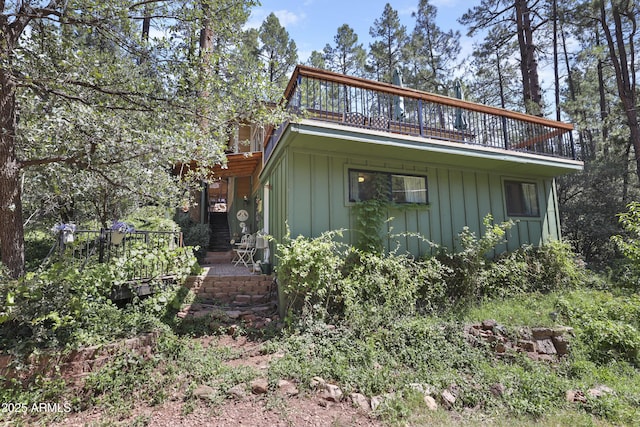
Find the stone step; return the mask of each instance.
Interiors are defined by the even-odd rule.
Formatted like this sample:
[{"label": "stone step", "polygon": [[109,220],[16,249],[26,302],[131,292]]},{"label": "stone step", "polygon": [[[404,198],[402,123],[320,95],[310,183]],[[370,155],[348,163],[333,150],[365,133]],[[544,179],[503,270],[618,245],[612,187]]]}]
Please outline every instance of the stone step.
[{"label": "stone step", "polygon": [[229,264],[233,258],[233,250],[218,252],[207,252],[207,253],[203,261],[204,264]]}]

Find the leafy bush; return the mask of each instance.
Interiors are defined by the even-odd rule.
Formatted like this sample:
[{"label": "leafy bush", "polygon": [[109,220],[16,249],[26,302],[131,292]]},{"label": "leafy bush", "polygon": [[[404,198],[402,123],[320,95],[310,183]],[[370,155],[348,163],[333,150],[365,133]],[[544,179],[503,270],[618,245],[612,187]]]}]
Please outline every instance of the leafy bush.
[{"label": "leafy bush", "polygon": [[183,235],[183,240],[185,245],[194,247],[195,255],[200,263],[206,257],[207,249],[209,245],[210,237],[210,228],[208,224],[201,224],[193,220],[188,213],[179,212],[174,216],[174,221],[179,225]]},{"label": "leafy bush", "polygon": [[418,310],[428,313],[438,312],[452,306],[465,307],[484,298],[507,297],[530,292],[546,293],[557,290],[574,288],[586,280],[585,270],[566,243],[554,242],[539,248],[525,247],[492,260],[487,256],[499,244],[504,243],[504,237],[512,222],[493,224],[489,215],[485,220],[485,232],[479,239],[466,227],[460,235],[462,250],[452,253],[442,250],[439,255],[421,260],[393,253],[384,254],[360,250],[335,241],[335,236],[341,236],[341,231],[329,232],[312,239],[299,236],[295,239],[288,239],[278,246],[279,267],[278,272],[279,284],[291,308],[325,320],[332,316],[351,322],[363,322],[374,323],[399,316],[410,316]]},{"label": "leafy bush", "polygon": [[477,301],[482,297],[486,287],[481,274],[486,268],[489,262],[488,254],[498,245],[506,242],[505,238],[506,232],[514,224],[511,220],[497,225],[493,223],[493,218],[490,214],[484,218],[485,233],[479,238],[465,226],[459,236],[461,251],[452,253],[442,248],[438,257],[441,261],[450,268],[446,279],[449,298],[459,304],[466,304]]},{"label": "leafy bush", "polygon": [[311,310],[314,306],[320,316],[324,316],[335,309],[342,299],[338,293],[339,281],[343,278],[341,273],[346,255],[346,246],[334,240],[335,236],[342,237],[342,231],[324,232],[318,238],[310,239],[300,236],[294,239],[286,238],[284,242],[278,245],[278,255],[279,262],[277,271],[280,289],[288,299],[287,311],[291,308],[298,310]]},{"label": "leafy bush", "polygon": [[614,243],[624,256],[627,262],[622,265],[618,274],[620,279],[618,283],[635,290],[640,290],[640,202],[633,202],[628,205],[628,211],[619,214],[619,220],[625,231],[625,235],[616,235],[611,238]]},{"label": "leafy bush", "polygon": [[637,294],[616,296],[608,292],[582,291],[577,291],[558,299],[557,309],[570,325],[575,327],[582,346],[581,350],[588,359],[596,363],[605,364],[615,360],[622,360],[630,363],[640,368],[640,298]]},{"label": "leafy bush", "polygon": [[526,293],[547,293],[560,290],[573,289],[587,282],[587,275],[583,265],[577,258],[568,243],[557,241],[553,241],[540,247],[524,246],[515,251],[499,256],[482,271],[478,274],[482,296],[490,298],[504,298]]},{"label": "leafy bush", "polygon": [[56,237],[49,232],[47,232],[40,230],[32,230],[25,233],[25,267],[27,271],[34,271],[38,268],[49,253],[56,239]]},{"label": "leafy bush", "polygon": [[6,279],[0,288],[0,301],[4,302],[0,312],[0,348],[28,352],[32,348],[88,345],[126,336],[134,335],[142,330],[148,330],[155,319],[159,318],[172,298],[168,293],[175,293],[177,286],[166,288],[159,277],[152,277],[151,285],[155,285],[160,292],[143,301],[138,301],[121,311],[110,299],[114,286],[125,284],[132,275],[132,270],[139,268],[138,261],[151,265],[161,262],[176,274],[176,279],[179,283],[186,277],[195,261],[189,248],[154,247],[142,249],[138,247],[136,260],[115,259],[113,263],[89,265],[81,271],[75,266],[61,262],[53,264],[43,271],[28,274],[19,280]]}]

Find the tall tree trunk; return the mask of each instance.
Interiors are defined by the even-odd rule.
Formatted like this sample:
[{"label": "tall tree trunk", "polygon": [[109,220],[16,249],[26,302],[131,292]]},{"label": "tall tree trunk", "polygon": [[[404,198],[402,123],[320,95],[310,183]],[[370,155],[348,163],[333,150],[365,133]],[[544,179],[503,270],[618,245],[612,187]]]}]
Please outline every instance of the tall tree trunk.
[{"label": "tall tree trunk", "polygon": [[[562,48],[563,54],[563,58],[567,72],[567,81],[570,100],[575,103],[576,99],[576,90],[568,50],[565,31],[564,30],[563,20],[559,20]],[[578,143],[581,148],[582,146],[582,159],[585,160],[595,157],[595,146],[593,142],[593,138],[589,129],[585,127],[586,128],[578,131]],[[586,113],[583,107],[578,110],[578,111],[583,123],[586,123]],[[585,144],[585,140],[588,141],[588,145]]]},{"label": "tall tree trunk", "polygon": [[15,153],[16,123],[16,111],[15,84],[9,72],[0,67],[0,257],[2,262],[8,269],[11,276],[16,278],[24,274],[24,236],[22,211],[20,177],[21,167]]},{"label": "tall tree trunk", "polygon": [[531,23],[531,16],[527,0],[516,0],[515,5],[516,17],[517,35],[521,58],[520,65],[523,83],[523,92],[525,107],[526,111],[531,114],[542,116],[542,94],[537,67],[537,61],[535,57],[535,45],[533,41],[533,29]]},{"label": "tall tree trunk", "polygon": [[[608,118],[608,111],[606,99],[606,91],[603,72],[604,66],[602,59],[598,58],[597,68],[598,86],[599,97],[600,113],[602,124],[602,137],[605,142],[608,138],[609,130],[607,118]],[[600,39],[600,35],[597,27],[595,30],[595,41],[598,48],[601,46]]]},{"label": "tall tree trunk", "polygon": [[506,108],[506,102],[505,97],[504,84],[501,65],[500,54],[498,49],[496,46],[496,62],[498,77],[499,90],[500,98],[500,105],[502,109]]},{"label": "tall tree trunk", "polygon": [[557,0],[553,0],[552,8],[553,30],[553,52],[554,74],[554,86],[555,104],[556,120],[561,121],[560,94],[559,67],[558,38],[558,15]]},{"label": "tall tree trunk", "polygon": [[[636,31],[635,16],[628,11],[620,11],[618,2],[612,1],[611,13],[614,23],[614,36],[609,29],[607,18],[607,13],[604,2],[600,3],[601,22],[606,37],[610,55],[615,71],[619,97],[624,108],[630,133],[630,142],[633,146],[636,165],[636,172],[640,180],[640,127],[636,105],[636,96],[634,39]],[[631,29],[628,36],[629,50],[628,54],[623,28],[622,14],[630,21]]]},{"label": "tall tree trunk", "polygon": [[208,135],[208,129],[209,125],[208,114],[207,101],[210,95],[208,87],[212,68],[212,57],[214,33],[213,28],[213,23],[211,17],[211,11],[209,1],[202,1],[203,15],[203,23],[200,32],[199,44],[200,66],[200,92],[199,96],[202,108],[199,125],[200,129],[203,133],[203,136]]}]

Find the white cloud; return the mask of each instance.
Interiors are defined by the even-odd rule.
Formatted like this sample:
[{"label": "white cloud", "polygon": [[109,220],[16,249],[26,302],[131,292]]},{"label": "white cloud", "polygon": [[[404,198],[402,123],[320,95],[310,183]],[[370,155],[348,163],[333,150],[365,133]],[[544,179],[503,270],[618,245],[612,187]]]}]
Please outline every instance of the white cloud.
[{"label": "white cloud", "polygon": [[275,15],[279,18],[280,23],[284,28],[290,25],[295,26],[301,21],[303,21],[307,16],[303,13],[297,14],[288,10],[277,10],[279,11],[274,11]]},{"label": "white cloud", "polygon": [[[284,10],[273,11],[282,26],[286,28],[290,26],[296,26],[307,17],[304,13],[297,14],[291,11],[283,9]],[[253,10],[245,26],[245,29],[252,28],[259,28],[271,11],[262,8],[258,8]]]}]

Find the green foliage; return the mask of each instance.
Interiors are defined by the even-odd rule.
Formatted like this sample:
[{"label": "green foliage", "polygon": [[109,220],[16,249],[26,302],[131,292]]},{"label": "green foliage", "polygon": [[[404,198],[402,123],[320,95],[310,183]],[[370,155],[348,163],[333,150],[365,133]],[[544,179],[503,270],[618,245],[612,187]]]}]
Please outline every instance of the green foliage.
[{"label": "green foliage", "polygon": [[371,199],[359,202],[354,206],[354,210],[356,222],[356,228],[359,233],[356,246],[361,250],[374,253],[381,253],[383,248],[383,242],[381,234],[383,224],[387,219],[389,207],[393,204],[389,200],[389,185],[384,174],[373,174],[373,194]]},{"label": "green foliage", "polygon": [[[75,266],[62,262],[56,263],[41,271],[30,273],[18,280],[6,280],[0,288],[0,300],[7,302],[0,310],[0,348],[27,353],[33,348],[74,346],[96,344],[150,330],[168,309],[178,286],[166,286],[159,276],[160,271],[152,271],[160,264],[175,273],[177,283],[181,283],[189,273],[195,260],[189,248],[170,249],[166,247],[136,247],[132,249],[133,258],[116,258],[113,263],[89,265],[81,271]],[[127,283],[141,267],[145,268],[157,292],[151,297],[141,301],[136,300],[125,309],[119,309],[110,299],[113,288]]]},{"label": "green foliage", "polygon": [[326,315],[331,308],[339,303],[338,282],[341,277],[340,271],[344,262],[345,246],[334,239],[335,236],[342,237],[342,231],[324,232],[318,238],[310,239],[301,236],[291,239],[288,235],[283,243],[278,245],[278,264],[277,271],[280,289],[288,298],[288,309],[291,308],[308,310],[315,306],[316,312]]},{"label": "green foliage", "polygon": [[200,262],[205,258],[210,238],[210,228],[208,224],[201,224],[193,220],[188,213],[182,212],[177,212],[174,218],[175,221],[179,226],[183,234],[183,241],[185,245],[194,247],[196,257]]},{"label": "green foliage", "polygon": [[31,230],[25,234],[25,260],[26,264],[25,266],[27,271],[35,271],[47,256],[52,247],[55,242],[56,238],[50,231],[36,230]]},{"label": "green foliage", "polygon": [[[612,153],[586,162],[584,171],[564,176],[558,179],[558,193],[563,237],[572,243],[577,252],[592,266],[601,269],[614,264],[619,256],[616,250],[616,245],[610,240],[612,236],[620,233],[620,226],[615,216],[625,209],[624,199],[637,199],[637,187],[632,185],[629,189],[629,194],[625,195],[624,173],[628,164],[627,160]],[[577,102],[576,108],[583,110],[586,101]],[[585,128],[590,125],[584,122]]]},{"label": "green foliage", "polygon": [[494,224],[492,215],[487,215],[483,221],[485,232],[479,239],[466,225],[459,236],[461,251],[450,253],[445,250],[441,251],[439,258],[445,265],[449,266],[451,273],[447,279],[450,297],[463,304],[476,301],[481,298],[485,290],[484,283],[479,279],[481,273],[489,263],[488,254],[498,245],[506,242],[505,237],[506,231],[514,225],[513,221],[508,221],[501,224]]},{"label": "green foliage", "polygon": [[[457,397],[452,409],[463,417],[469,407],[479,416],[479,425],[489,424],[494,414],[501,419],[517,419],[514,425],[557,425],[557,419],[633,425],[639,413],[637,404],[640,397],[640,379],[637,368],[625,361],[620,353],[606,352],[611,349],[602,347],[605,342],[616,342],[620,327],[609,331],[602,325],[602,337],[594,336],[594,327],[581,323],[589,318],[615,318],[627,323],[627,332],[637,325],[639,317],[637,296],[624,304],[624,297],[617,298],[603,291],[561,291],[550,294],[521,294],[517,300],[495,300],[467,313],[467,320],[474,323],[487,318],[497,319],[515,333],[522,324],[534,326],[553,325],[562,320],[574,327],[575,336],[570,336],[571,356],[552,364],[533,361],[523,354],[513,354],[504,358],[496,358],[490,345],[471,345],[463,333],[463,324],[457,321],[446,320],[446,316],[426,316],[416,313],[410,317],[398,312],[382,321],[372,310],[363,311],[363,321],[356,323],[341,321],[331,324],[305,317],[292,324],[278,343],[271,343],[272,351],[281,350],[285,355],[271,363],[268,374],[272,380],[284,377],[296,379],[302,387],[307,387],[314,376],[339,384],[344,393],[359,392],[369,397],[383,395],[384,401],[374,414],[391,423],[418,425],[427,424],[433,415],[425,414],[421,396],[415,392],[415,384],[423,384],[435,398],[444,390],[455,390]],[[567,406],[564,394],[569,390],[580,390],[586,394],[586,403]],[[599,398],[589,396],[587,390],[604,384],[615,391]],[[499,383],[505,391],[499,396],[492,392]],[[556,319],[548,316],[550,310],[558,310],[561,316]],[[570,319],[559,306],[572,307]],[[591,359],[595,354],[602,358],[596,364]],[[583,415],[583,411],[601,419]],[[377,301],[383,311],[384,302]],[[604,307],[607,314],[597,312]],[[532,298],[536,301],[532,304],[526,304]]]},{"label": "green foliage", "polygon": [[587,283],[587,275],[583,265],[577,258],[569,245],[565,242],[554,241],[540,247],[526,246],[520,248],[513,252],[501,255],[484,270],[480,272],[477,280],[482,283],[483,295],[490,298],[504,298],[526,293],[547,293],[559,290],[572,289]]},{"label": "green foliage", "polygon": [[278,269],[279,285],[289,304],[287,308],[304,314],[327,320],[333,316],[354,324],[362,322],[377,323],[401,313],[407,317],[419,312],[434,313],[453,306],[462,308],[471,306],[484,298],[504,298],[531,292],[546,293],[563,289],[571,289],[585,282],[586,273],[567,244],[554,242],[539,248],[525,247],[491,261],[487,256],[499,244],[504,243],[505,232],[513,223],[493,224],[489,215],[485,220],[486,231],[479,239],[465,227],[460,236],[462,250],[452,253],[442,250],[438,256],[419,260],[403,255],[379,253],[357,249],[335,241],[340,232],[329,232],[312,239],[299,236],[293,240],[289,239],[278,246]]},{"label": "green foliage", "polygon": [[625,231],[625,235],[614,235],[611,239],[624,256],[627,262],[624,264],[619,272],[620,278],[620,283],[632,289],[640,290],[640,202],[632,202],[627,206],[628,210],[618,215],[620,223]]},{"label": "green foliage", "polygon": [[640,368],[640,297],[636,294],[615,296],[609,292],[588,291],[584,290],[558,299],[557,309],[570,325],[575,326],[582,345],[581,350],[588,359],[596,363],[605,364],[615,360],[626,361]]}]

